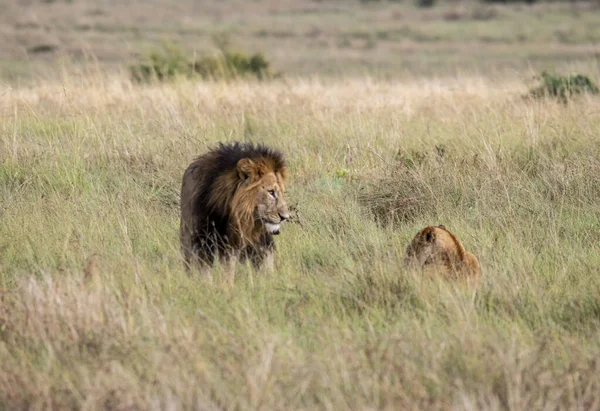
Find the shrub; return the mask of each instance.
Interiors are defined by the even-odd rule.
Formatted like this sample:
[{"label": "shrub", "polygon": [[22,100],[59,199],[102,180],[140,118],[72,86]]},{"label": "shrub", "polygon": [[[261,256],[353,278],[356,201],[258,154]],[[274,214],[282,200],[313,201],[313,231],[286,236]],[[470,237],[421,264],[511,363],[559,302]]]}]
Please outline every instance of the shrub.
[{"label": "shrub", "polygon": [[537,1],[535,0],[480,0],[484,3],[500,3],[504,4],[513,3],[522,3],[533,4]]},{"label": "shrub", "polygon": [[[426,8],[432,7],[436,4],[436,0],[415,0],[415,4],[417,7]],[[381,2],[381,0],[360,0],[361,3],[365,4],[372,3]],[[402,2],[402,0],[389,0],[387,1],[394,2]]]},{"label": "shrub", "polygon": [[412,221],[418,216],[434,212],[435,206],[435,196],[428,186],[431,181],[425,181],[422,174],[422,169],[429,167],[441,158],[439,147],[437,157],[433,159],[430,152],[414,150],[406,151],[399,151],[396,160],[396,164],[390,165],[389,173],[379,179],[369,180],[365,179],[361,186],[357,197],[360,203],[370,211],[376,222],[384,226],[401,222]]},{"label": "shrub", "polygon": [[133,79],[138,82],[148,82],[154,79],[161,81],[171,80],[178,76],[185,75],[187,71],[188,62],[182,52],[172,44],[164,44],[162,50],[155,50],[150,53],[145,62],[132,66],[130,70]]},{"label": "shrub", "polygon": [[415,0],[415,3],[417,7],[424,8],[429,8],[434,6],[436,2],[436,0]]},{"label": "shrub", "polygon": [[575,95],[584,93],[595,94],[599,94],[599,89],[589,77],[580,74],[574,75],[564,76],[543,72],[539,78],[541,80],[541,84],[535,87],[530,90],[530,96],[537,98],[552,97],[557,98],[565,104],[569,98]]},{"label": "shrub", "polygon": [[212,56],[206,56],[196,59],[188,59],[176,46],[169,44],[164,44],[161,50],[156,50],[150,53],[144,62],[131,66],[130,71],[134,81],[146,83],[153,81],[169,81],[179,77],[189,78],[198,77],[203,79],[226,80],[243,77],[254,77],[260,80],[274,77],[270,70],[270,62],[260,53],[249,55],[243,53],[221,48],[217,54]]},{"label": "shrub", "polygon": [[216,56],[207,56],[195,61],[191,61],[189,66],[191,73],[199,75],[205,79],[228,79],[240,77],[255,77],[260,80],[273,77],[269,70],[270,63],[266,59],[260,52],[249,56],[244,53],[226,51]]}]

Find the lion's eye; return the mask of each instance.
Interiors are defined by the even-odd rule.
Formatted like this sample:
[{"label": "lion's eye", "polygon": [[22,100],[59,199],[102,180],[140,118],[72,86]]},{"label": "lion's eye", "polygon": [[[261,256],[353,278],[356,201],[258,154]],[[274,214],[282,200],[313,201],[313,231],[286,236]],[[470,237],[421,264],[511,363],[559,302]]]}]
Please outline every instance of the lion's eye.
[{"label": "lion's eye", "polygon": [[273,190],[268,190],[268,192],[271,196],[275,198],[275,191]]}]

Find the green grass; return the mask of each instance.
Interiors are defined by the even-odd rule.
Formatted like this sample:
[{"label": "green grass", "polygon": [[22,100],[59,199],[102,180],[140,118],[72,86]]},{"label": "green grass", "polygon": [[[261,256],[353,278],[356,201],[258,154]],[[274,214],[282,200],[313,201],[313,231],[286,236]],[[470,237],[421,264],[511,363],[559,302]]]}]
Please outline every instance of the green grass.
[{"label": "green grass", "polygon": [[[182,83],[135,87],[124,79],[76,81],[7,90],[3,105],[5,122],[0,123],[0,318],[0,409],[488,409],[595,408],[600,400],[600,276],[600,201],[599,99],[585,94],[565,105],[550,99],[535,101],[522,97],[528,89],[523,83],[466,78],[399,83],[362,80],[327,82],[302,80],[265,83]],[[286,223],[277,239],[276,272],[271,276],[240,266],[234,289],[218,278],[212,285],[186,274],[178,250],[178,191],[183,170],[195,156],[219,141],[258,140],[284,151],[291,169],[287,200],[299,209],[294,223]],[[405,269],[403,251],[417,230],[428,224],[443,224],[460,237],[468,250],[479,256],[484,274],[478,290]],[[87,258],[97,253],[98,267],[84,276]]]}]

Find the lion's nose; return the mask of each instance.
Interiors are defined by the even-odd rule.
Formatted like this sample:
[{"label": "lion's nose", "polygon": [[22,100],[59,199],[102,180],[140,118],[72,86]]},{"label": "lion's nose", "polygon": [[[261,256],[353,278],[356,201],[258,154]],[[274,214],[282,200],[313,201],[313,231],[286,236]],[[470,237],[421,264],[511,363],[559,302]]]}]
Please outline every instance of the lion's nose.
[{"label": "lion's nose", "polygon": [[282,222],[289,219],[289,214],[283,214],[279,213],[279,214],[281,221]]}]

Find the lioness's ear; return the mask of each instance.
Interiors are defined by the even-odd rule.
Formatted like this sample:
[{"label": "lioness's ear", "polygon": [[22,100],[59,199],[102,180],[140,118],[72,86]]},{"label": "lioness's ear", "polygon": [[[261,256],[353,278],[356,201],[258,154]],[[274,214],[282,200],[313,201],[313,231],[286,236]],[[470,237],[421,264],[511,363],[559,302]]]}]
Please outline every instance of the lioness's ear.
[{"label": "lioness's ear", "polygon": [[254,179],[256,172],[256,166],[253,161],[247,158],[243,158],[238,161],[237,166],[238,174],[241,180]]},{"label": "lioness's ear", "polygon": [[443,225],[438,225],[438,229],[439,228],[446,230],[446,227]]},{"label": "lioness's ear", "polygon": [[433,229],[428,229],[425,235],[425,240],[428,242],[432,242],[434,239],[435,241],[435,234]]}]

